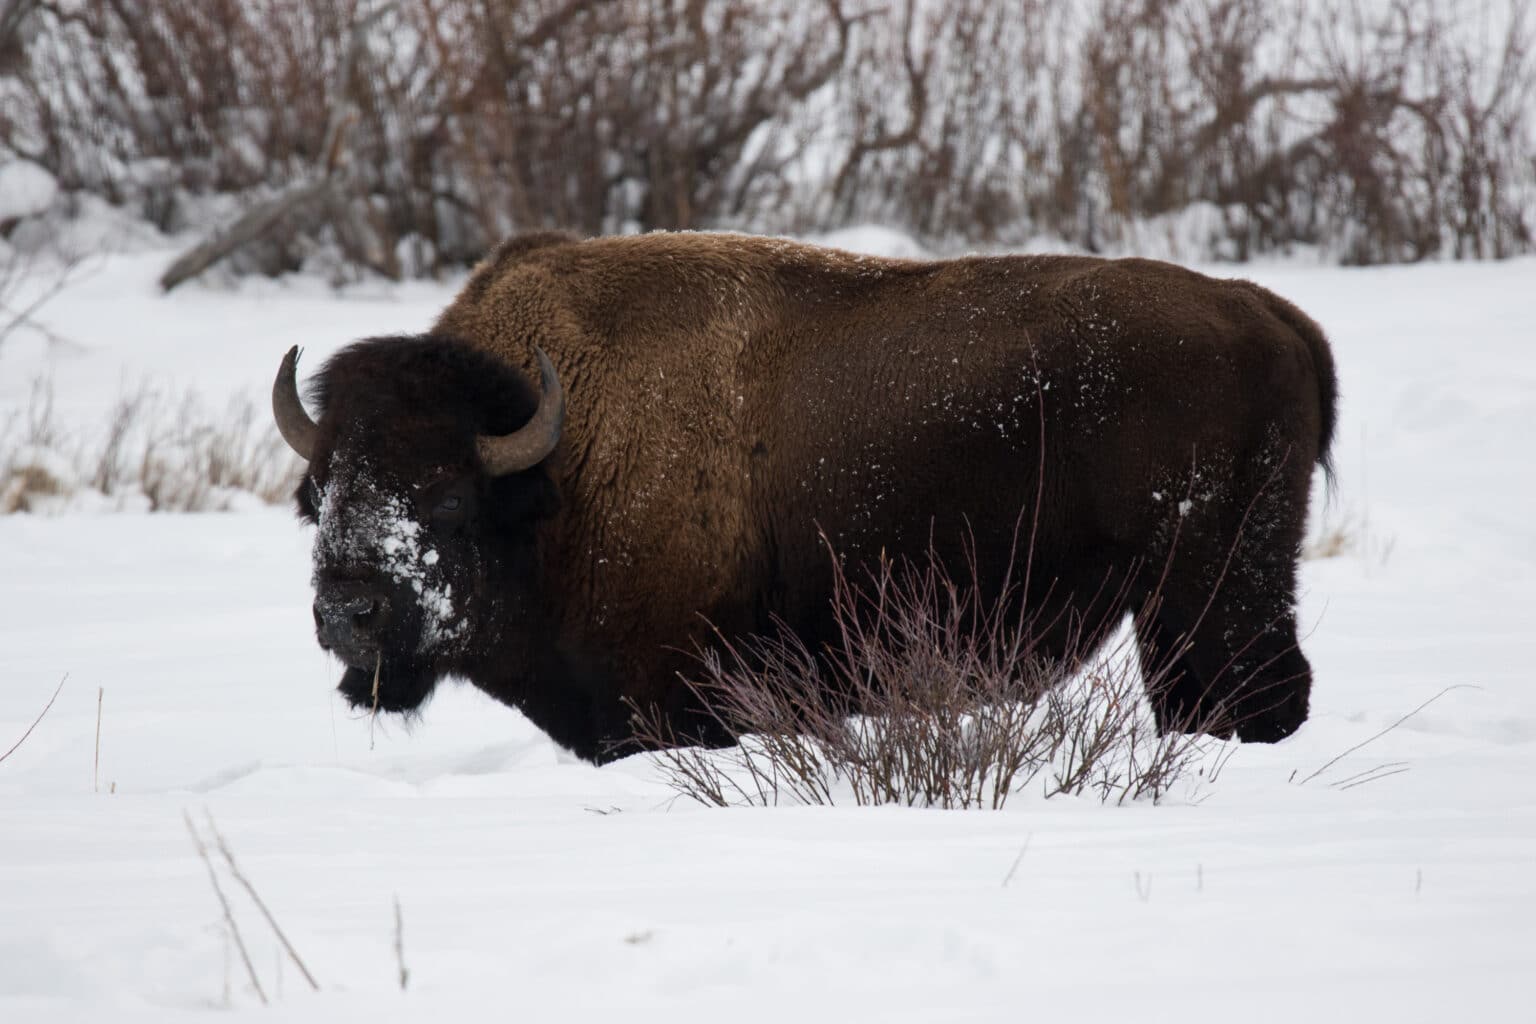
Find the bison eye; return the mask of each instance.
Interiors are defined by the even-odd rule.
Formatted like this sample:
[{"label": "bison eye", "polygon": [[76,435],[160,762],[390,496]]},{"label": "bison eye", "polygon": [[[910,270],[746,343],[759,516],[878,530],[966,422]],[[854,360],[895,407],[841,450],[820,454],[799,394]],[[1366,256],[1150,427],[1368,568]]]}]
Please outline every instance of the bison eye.
[{"label": "bison eye", "polygon": [[474,504],[473,492],[465,482],[459,481],[438,494],[430,506],[430,517],[432,525],[437,530],[447,532],[457,532],[473,514]]}]

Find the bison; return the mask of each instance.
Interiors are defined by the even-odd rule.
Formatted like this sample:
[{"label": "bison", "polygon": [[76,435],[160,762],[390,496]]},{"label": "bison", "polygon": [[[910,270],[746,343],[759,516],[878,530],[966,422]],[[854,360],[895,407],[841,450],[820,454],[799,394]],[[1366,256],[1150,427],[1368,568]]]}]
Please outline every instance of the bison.
[{"label": "bison", "polygon": [[295,499],[301,516],[314,524],[314,615],[319,644],[347,665],[338,688],[353,705],[395,712],[417,710],[445,674],[461,677],[514,708],[575,754],[600,763],[634,748],[634,708],[654,709],[684,737],[728,742],[685,678],[708,645],[785,629],[814,652],[832,640],[833,566],[868,566],[877,558],[968,559],[983,590],[1001,595],[1025,527],[1030,568],[1021,601],[1057,610],[1042,620],[1079,625],[1134,619],[1141,658],[1171,663],[1148,695],[1161,729],[1195,721],[1203,731],[1270,743],[1292,734],[1307,718],[1311,671],[1296,641],[1295,578],[1314,464],[1327,470],[1338,388],[1329,347],[1316,323],[1264,288],[1143,259],[1006,255],[928,261],[876,258],[772,238],[698,232],[591,239],[543,232],[510,240],[481,264],[427,334],[361,340],[331,357],[311,386],[312,419],[297,391],[295,347],[281,362],[272,393],[277,427],[308,467]]}]

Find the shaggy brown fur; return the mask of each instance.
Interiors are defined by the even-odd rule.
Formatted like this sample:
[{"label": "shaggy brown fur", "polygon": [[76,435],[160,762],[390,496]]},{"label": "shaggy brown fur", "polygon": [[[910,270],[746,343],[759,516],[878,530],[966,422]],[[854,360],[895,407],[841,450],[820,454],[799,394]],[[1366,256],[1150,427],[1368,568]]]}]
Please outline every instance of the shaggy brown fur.
[{"label": "shaggy brown fur", "polygon": [[[1157,261],[1009,255],[926,262],[872,258],[775,239],[719,234],[663,234],[587,240],[547,233],[513,240],[483,263],[421,344],[462,348],[533,379],[533,345],[550,354],[568,399],[559,448],[540,468],[559,506],[528,530],[533,556],[516,581],[487,566],[474,587],[519,590],[521,614],[474,622],[474,664],[444,665],[522,709],[560,741],[591,758],[628,736],[621,698],[681,713],[687,704],[677,677],[714,625],[730,636],[767,629],[776,616],[814,646],[827,635],[830,570],[820,533],[849,564],[934,552],[955,565],[973,548],[984,586],[995,588],[1033,531],[1028,601],[1071,610],[1073,629],[1087,632],[1136,610],[1144,658],[1176,659],[1178,670],[1152,701],[1165,727],[1191,721],[1248,739],[1280,740],[1305,721],[1311,673],[1297,646],[1293,610],[1296,565],[1314,463],[1326,466],[1337,391],[1330,352],[1318,326],[1286,301],[1246,281],[1220,281]],[[344,391],[375,376],[362,368],[381,341],[361,345],[326,369],[325,462],[350,443]],[[482,399],[464,399],[462,433],[487,429]],[[560,668],[531,668],[540,642],[564,651]],[[421,422],[390,451],[424,444]],[[529,394],[507,392],[507,404],[528,412]]]}]

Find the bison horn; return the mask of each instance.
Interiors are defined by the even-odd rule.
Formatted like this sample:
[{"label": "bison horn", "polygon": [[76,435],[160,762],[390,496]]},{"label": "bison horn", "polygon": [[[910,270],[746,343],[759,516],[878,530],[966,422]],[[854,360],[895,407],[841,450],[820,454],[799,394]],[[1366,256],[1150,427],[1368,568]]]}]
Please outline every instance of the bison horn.
[{"label": "bison horn", "polygon": [[509,435],[480,435],[477,440],[477,451],[482,468],[492,476],[499,476],[527,469],[539,463],[553,451],[560,436],[564,414],[564,396],[556,371],[544,351],[535,345],[541,380],[541,398],[537,409],[525,425]]},{"label": "bison horn", "polygon": [[296,365],[300,349],[294,345],[283,358],[273,384],[272,395],[273,413],[278,430],[285,441],[297,454],[307,461],[311,460],[315,447],[318,428],[306,411],[299,396],[296,381]]}]

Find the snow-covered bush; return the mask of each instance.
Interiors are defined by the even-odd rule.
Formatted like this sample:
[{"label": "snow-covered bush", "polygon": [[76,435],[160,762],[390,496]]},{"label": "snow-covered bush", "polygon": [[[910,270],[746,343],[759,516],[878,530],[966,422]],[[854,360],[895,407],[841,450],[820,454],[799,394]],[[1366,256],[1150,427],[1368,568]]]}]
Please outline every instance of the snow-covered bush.
[{"label": "snow-covered bush", "polygon": [[393,276],[465,264],[509,232],[548,226],[595,232],[712,227],[807,233],[872,221],[896,225],[940,250],[1053,236],[1088,250],[1236,259],[1304,246],[1345,262],[1505,256],[1536,245],[1536,29],[1528,0],[1015,0],[819,0],[483,0],[279,0],[10,2],[0,41],[0,150],[43,166],[66,191],[88,191],[131,206],[165,229],[209,228],[210,195],[253,201],[327,174],[338,182],[235,256],[238,268],[276,273],[338,252],[348,264]]},{"label": "snow-covered bush", "polygon": [[58,190],[55,178],[38,164],[25,160],[0,163],[0,232],[5,232],[9,226],[23,218],[35,216],[47,211],[55,200]]}]

